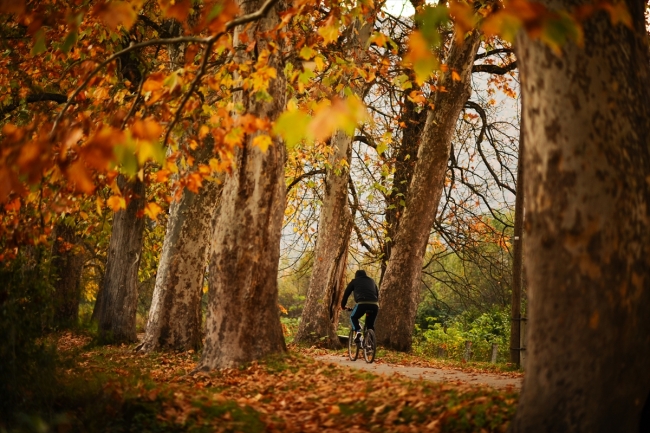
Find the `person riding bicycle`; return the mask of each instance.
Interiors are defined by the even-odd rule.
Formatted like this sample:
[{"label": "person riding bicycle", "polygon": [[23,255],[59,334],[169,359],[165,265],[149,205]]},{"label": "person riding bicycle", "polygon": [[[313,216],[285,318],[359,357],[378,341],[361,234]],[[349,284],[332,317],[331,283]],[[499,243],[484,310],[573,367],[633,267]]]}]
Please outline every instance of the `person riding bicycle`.
[{"label": "person riding bicycle", "polygon": [[358,320],[366,313],[366,328],[374,330],[374,323],[378,313],[379,307],[379,291],[377,286],[373,279],[367,276],[366,271],[361,269],[356,271],[354,279],[347,286],[342,299],[341,308],[345,309],[350,294],[354,291],[354,299],[356,304],[352,311],[350,319],[354,330],[356,333],[354,341],[359,344],[361,337],[361,328]]}]

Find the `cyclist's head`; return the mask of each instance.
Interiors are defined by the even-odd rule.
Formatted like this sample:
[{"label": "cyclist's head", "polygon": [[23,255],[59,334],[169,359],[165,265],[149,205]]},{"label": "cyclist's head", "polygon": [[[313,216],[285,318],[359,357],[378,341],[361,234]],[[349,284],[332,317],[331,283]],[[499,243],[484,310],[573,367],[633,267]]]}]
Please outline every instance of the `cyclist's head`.
[{"label": "cyclist's head", "polygon": [[366,277],[367,276],[365,270],[359,269],[361,270],[357,270],[355,274],[355,278],[364,277]]}]

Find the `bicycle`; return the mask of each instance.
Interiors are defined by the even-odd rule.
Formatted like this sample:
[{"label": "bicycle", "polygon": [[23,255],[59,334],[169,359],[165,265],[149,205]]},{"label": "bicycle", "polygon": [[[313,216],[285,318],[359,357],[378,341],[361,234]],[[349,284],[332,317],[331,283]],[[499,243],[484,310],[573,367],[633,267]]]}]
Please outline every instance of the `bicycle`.
[{"label": "bicycle", "polygon": [[[348,341],[348,353],[350,361],[356,361],[360,350],[363,349],[363,354],[364,360],[368,363],[374,362],[376,354],[376,342],[374,330],[366,328],[365,323],[360,341],[358,343],[354,341],[355,335],[354,329],[351,326]],[[350,308],[345,308],[345,310],[349,311],[353,310]]]}]

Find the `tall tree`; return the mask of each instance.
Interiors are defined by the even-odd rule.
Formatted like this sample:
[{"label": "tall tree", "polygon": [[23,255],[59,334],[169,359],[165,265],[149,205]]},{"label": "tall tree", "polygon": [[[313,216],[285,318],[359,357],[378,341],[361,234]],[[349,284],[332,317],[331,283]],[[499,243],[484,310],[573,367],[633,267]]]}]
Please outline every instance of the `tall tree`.
[{"label": "tall tree", "polygon": [[[295,338],[296,342],[318,342],[326,338],[326,344],[332,348],[340,347],[337,332],[339,317],[339,306],[344,289],[349,240],[352,230],[352,217],[348,204],[348,185],[350,160],[352,151],[352,137],[342,131],[337,131],[331,139],[332,152],[326,172],[324,197],[318,225],[318,236],[314,252],[314,260],[311,277],[298,331]],[[355,19],[349,33],[349,41],[346,47],[348,54],[359,67],[366,61],[365,49],[373,26],[373,20],[363,21]],[[349,79],[349,88],[358,96],[362,96],[364,85]]]},{"label": "tall tree", "polygon": [[[260,358],[271,353],[280,353],[286,350],[279,314],[277,282],[281,229],[285,203],[284,165],[286,154],[284,143],[276,137],[266,151],[255,145],[255,133],[245,137],[241,148],[236,149],[235,167],[224,183],[221,208],[216,223],[215,249],[210,259],[209,298],[205,345],[199,367],[205,369],[229,367]],[[238,102],[247,114],[263,120],[274,121],[284,109],[286,101],[286,83],[281,50],[283,42],[268,40],[276,34],[281,23],[279,12],[285,8],[284,1],[238,1],[243,16],[264,16],[250,26],[236,28],[233,43],[235,47],[256,40],[255,50],[241,50],[238,55],[240,64],[252,60],[263,61],[267,67],[274,69],[276,78],[270,81],[266,91],[270,97],[260,98],[253,89],[243,90]]]},{"label": "tall tree", "polygon": [[463,39],[455,38],[446,61],[448,69],[439,85],[444,85],[445,91],[435,92],[432,97],[433,109],[429,109],[420,142],[415,169],[410,185],[406,205],[401,218],[381,287],[381,310],[376,327],[378,343],[397,350],[409,351],[412,343],[412,334],[419,298],[423,258],[441,195],[450,150],[451,140],[459,114],[471,94],[470,79],[474,60],[480,41],[480,32],[474,29]]},{"label": "tall tree", "polygon": [[115,213],[113,223],[105,273],[92,317],[98,322],[99,334],[102,340],[114,342],[136,342],[136,335],[137,280],[139,265],[142,251],[144,227],[143,215],[145,199],[145,184],[137,178],[129,182],[120,174],[118,181],[122,194],[128,201],[126,208]]},{"label": "tall tree", "polygon": [[207,259],[210,248],[222,185],[215,182],[208,182],[196,193],[184,187],[180,200],[170,205],[169,220],[157,273],[152,302],[149,314],[145,336],[138,350],[146,352],[162,349],[185,350],[193,349],[198,350],[202,343],[201,299]]},{"label": "tall tree", "polygon": [[[561,56],[554,54],[549,47],[522,34],[519,38],[517,50],[522,80],[525,125],[526,265],[529,316],[527,372],[512,429],[516,432],[573,432],[648,431],[648,412],[642,421],[642,410],[650,392],[650,371],[647,367],[650,356],[650,232],[647,227],[650,216],[650,194],[647,177],[650,170],[648,83],[650,78],[647,40],[644,17],[645,1],[627,0],[632,26],[614,25],[605,12],[595,13],[584,22],[584,48],[569,42],[563,46]],[[566,9],[583,4],[579,1],[541,2]]]}]

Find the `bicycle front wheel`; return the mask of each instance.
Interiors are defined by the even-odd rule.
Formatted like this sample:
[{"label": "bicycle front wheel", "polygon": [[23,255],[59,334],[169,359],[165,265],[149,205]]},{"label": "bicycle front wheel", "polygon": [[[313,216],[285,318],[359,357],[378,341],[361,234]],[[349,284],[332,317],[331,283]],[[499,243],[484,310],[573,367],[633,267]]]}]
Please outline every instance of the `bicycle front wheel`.
[{"label": "bicycle front wheel", "polygon": [[371,363],[375,360],[376,350],[376,341],[374,332],[372,329],[368,329],[366,334],[363,347],[363,354],[364,358],[367,363]]},{"label": "bicycle front wheel", "polygon": [[351,361],[355,361],[358,357],[359,353],[359,347],[354,340],[355,334],[354,330],[352,329],[351,329],[349,334],[348,345],[348,352],[349,358]]}]

